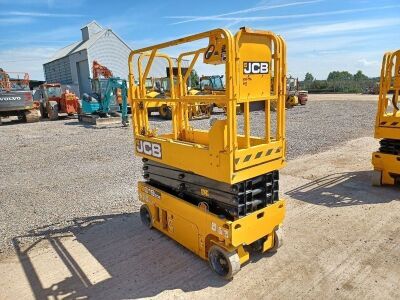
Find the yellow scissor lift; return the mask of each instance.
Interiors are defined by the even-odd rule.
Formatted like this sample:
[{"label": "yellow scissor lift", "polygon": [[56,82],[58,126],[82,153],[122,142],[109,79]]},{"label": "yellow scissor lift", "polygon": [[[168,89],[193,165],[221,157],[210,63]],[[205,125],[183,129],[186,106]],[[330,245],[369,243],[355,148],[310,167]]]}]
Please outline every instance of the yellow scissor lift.
[{"label": "yellow scissor lift", "polygon": [[372,163],[374,167],[373,185],[392,185],[400,182],[400,113],[399,108],[400,78],[400,50],[396,50],[398,51],[385,53],[382,63],[380,83],[379,102],[375,125],[375,138],[380,139],[380,148],[378,152],[374,152],[372,156]]},{"label": "yellow scissor lift", "polygon": [[[134,126],[135,153],[143,158],[144,181],[138,183],[139,199],[143,204],[139,212],[145,225],[156,228],[203,258],[209,260],[211,268],[218,274],[230,279],[250,257],[250,248],[262,251],[276,250],[281,244],[281,226],[285,213],[285,201],[278,197],[278,170],[284,166],[286,149],[285,134],[286,54],[286,47],[283,39],[271,32],[242,28],[234,35],[225,29],[217,29],[152,46],[132,51],[129,57],[130,92],[133,103],[132,122]],[[159,100],[146,98],[145,80],[149,74],[154,58],[160,55],[159,51],[174,46],[204,40],[207,47],[181,54],[178,59],[177,94],[175,90],[172,71],[170,75],[171,95],[170,99],[159,99],[172,105],[172,128],[170,132],[160,134],[149,124],[147,110],[149,103]],[[204,64],[225,64],[226,92],[221,95],[191,95],[186,88],[187,77],[201,56]],[[189,105],[195,103],[217,103],[226,107],[226,119],[212,121],[209,130],[194,129],[188,119]],[[259,137],[251,136],[249,106],[252,101],[263,101],[265,105],[265,136]],[[146,66],[138,72],[136,82],[132,63],[142,54],[150,55]],[[239,135],[236,108],[237,104],[243,104],[243,133]],[[182,77],[181,64],[183,57],[193,57],[188,70]],[[276,100],[278,105],[276,116],[270,114],[270,102]]]}]

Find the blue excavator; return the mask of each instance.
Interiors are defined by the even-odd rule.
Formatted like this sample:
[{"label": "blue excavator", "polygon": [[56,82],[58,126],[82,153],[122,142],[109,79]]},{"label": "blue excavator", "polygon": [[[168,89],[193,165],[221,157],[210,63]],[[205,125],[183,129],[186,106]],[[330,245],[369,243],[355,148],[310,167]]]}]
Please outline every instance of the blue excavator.
[{"label": "blue excavator", "polygon": [[127,126],[128,122],[128,115],[127,84],[126,80],[118,77],[111,77],[109,78],[98,78],[92,80],[92,93],[89,95],[85,93],[82,100],[82,110],[83,114],[97,116],[101,118],[117,117],[121,116],[123,126]]},{"label": "blue excavator", "polygon": [[88,121],[91,123],[97,124],[99,119],[121,116],[123,126],[127,126],[128,122],[127,84],[126,80],[113,76],[112,71],[95,60],[93,62],[92,69],[93,79],[91,79],[92,93],[89,95],[85,93],[82,99],[82,109],[83,115],[80,116],[80,120]]}]

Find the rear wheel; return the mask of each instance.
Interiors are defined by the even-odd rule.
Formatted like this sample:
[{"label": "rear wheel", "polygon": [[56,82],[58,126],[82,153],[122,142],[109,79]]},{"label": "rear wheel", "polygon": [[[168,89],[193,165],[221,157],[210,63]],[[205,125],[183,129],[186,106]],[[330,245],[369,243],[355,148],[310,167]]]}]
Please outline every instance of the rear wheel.
[{"label": "rear wheel", "polygon": [[226,279],[231,279],[240,269],[240,260],[238,254],[235,252],[228,252],[224,249],[216,245],[212,245],[208,253],[208,258],[211,269],[220,276]]},{"label": "rear wheel", "polygon": [[159,111],[160,116],[164,119],[169,120],[172,118],[172,112],[171,107],[170,107],[165,104],[164,104],[160,106]]},{"label": "rear wheel", "polygon": [[48,116],[51,121],[57,120],[58,118],[58,114],[59,110],[58,105],[56,102],[53,102],[51,101],[48,106],[48,111],[47,109]]},{"label": "rear wheel", "polygon": [[371,182],[373,186],[381,186],[382,184],[382,172],[380,171],[374,170],[372,173],[372,175]]},{"label": "rear wheel", "polygon": [[147,227],[151,229],[152,227],[152,220],[150,211],[147,205],[142,205],[140,209],[140,217],[143,224]]},{"label": "rear wheel", "polygon": [[28,123],[39,122],[40,118],[40,114],[39,110],[35,109],[33,109],[25,111],[25,115],[24,119],[26,123]]},{"label": "rear wheel", "polygon": [[47,112],[45,107],[43,103],[40,103],[40,113],[42,118],[47,118],[48,116],[47,117]]},{"label": "rear wheel", "polygon": [[283,231],[282,227],[279,227],[278,229],[274,231],[274,244],[272,248],[267,251],[274,252],[275,252],[282,246],[283,242]]}]

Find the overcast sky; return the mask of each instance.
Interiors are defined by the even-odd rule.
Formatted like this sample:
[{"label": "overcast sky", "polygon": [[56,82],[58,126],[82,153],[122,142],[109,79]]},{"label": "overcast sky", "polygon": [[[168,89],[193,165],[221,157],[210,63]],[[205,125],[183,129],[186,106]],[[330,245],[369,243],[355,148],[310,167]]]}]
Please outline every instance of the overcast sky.
[{"label": "overcast sky", "polygon": [[302,0],[230,1],[226,0],[212,1],[168,1],[164,0],[142,1],[133,1],[45,0],[0,0],[0,67],[10,71],[28,71],[33,79],[44,79],[42,65],[56,50],[81,39],[80,27],[96,19],[102,26],[110,28],[126,41],[133,49],[219,27],[224,27],[234,31],[243,26],[271,30],[283,36],[288,43],[288,69],[290,74],[303,78],[306,72],[311,72],[317,79],[325,79],[331,70],[344,70],[354,73],[359,69],[369,76],[378,76],[383,52],[399,48],[400,0],[383,0],[379,1],[367,0]]}]

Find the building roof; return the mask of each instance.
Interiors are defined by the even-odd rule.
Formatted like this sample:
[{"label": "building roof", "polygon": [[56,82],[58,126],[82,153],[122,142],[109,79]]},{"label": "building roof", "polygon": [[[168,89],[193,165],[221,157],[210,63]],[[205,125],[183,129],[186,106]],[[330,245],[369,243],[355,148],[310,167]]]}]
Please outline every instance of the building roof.
[{"label": "building roof", "polygon": [[107,32],[111,32],[119,39],[129,48],[130,48],[123,40],[110,29],[105,29],[101,26],[95,21],[93,21],[82,27],[82,29],[88,27],[92,25],[94,25],[101,30],[96,33],[92,34],[91,34],[87,40],[83,40],[75,42],[59,50],[47,61],[44,64],[54,61],[78,52],[89,48],[101,37]]}]

